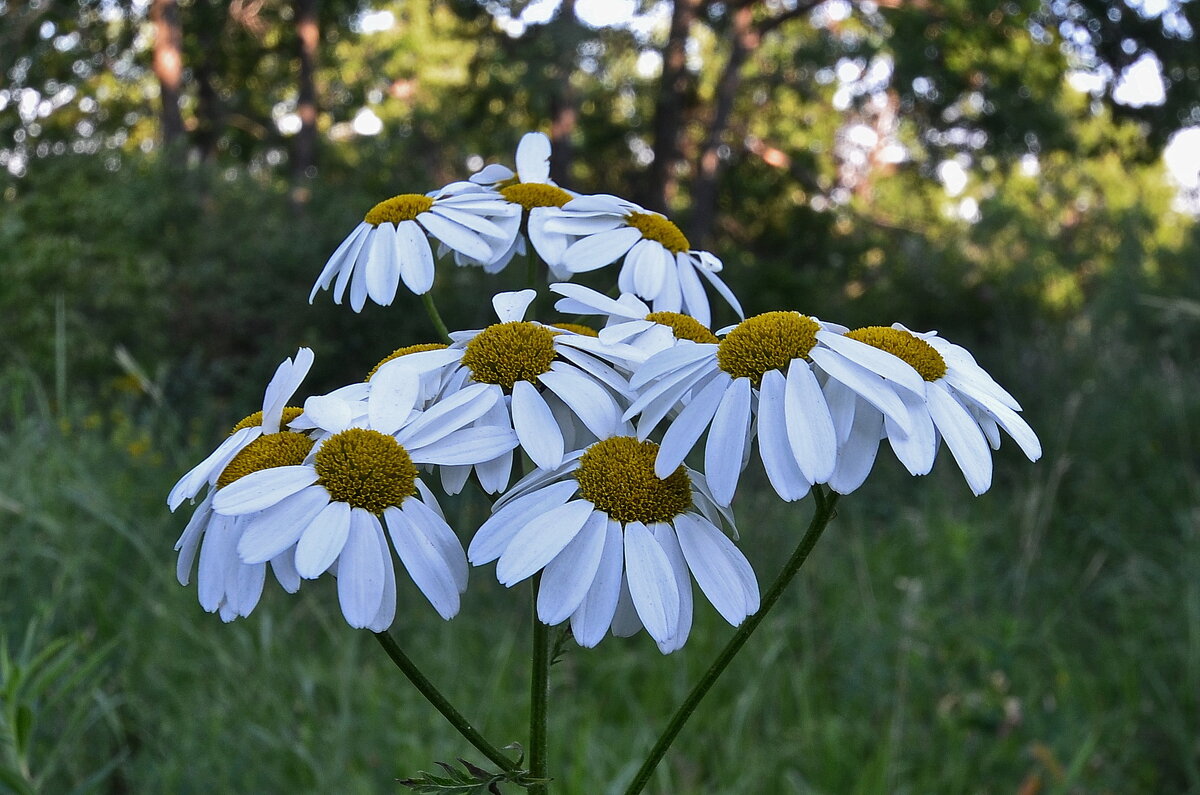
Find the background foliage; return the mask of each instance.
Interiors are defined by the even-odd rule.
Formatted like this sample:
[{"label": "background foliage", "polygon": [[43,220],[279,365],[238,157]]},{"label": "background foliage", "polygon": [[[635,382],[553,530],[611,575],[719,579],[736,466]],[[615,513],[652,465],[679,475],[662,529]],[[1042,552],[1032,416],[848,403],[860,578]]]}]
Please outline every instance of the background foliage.
[{"label": "background foliage", "polygon": [[[380,791],[438,759],[469,754],[361,634],[345,629],[325,582],[287,599],[271,593],[250,620],[224,627],[173,581],[171,546],[184,521],[162,508],[168,486],[231,424],[252,409],[274,364],[302,343],[317,349],[313,393],[357,378],[386,352],[431,336],[415,302],[356,314],[305,295],[327,255],[370,205],[392,193],[429,190],[486,162],[507,162],[522,132],[540,128],[554,137],[556,180],[581,192],[616,192],[667,212],[726,261],[725,275],[750,312],[791,307],[850,325],[898,321],[958,340],[1019,397],[1047,452],[1037,466],[1001,449],[994,489],[976,501],[943,460],[931,477],[914,481],[887,464],[850,499],[793,591],[688,728],[655,779],[661,792],[1200,792],[1200,381],[1194,361],[1200,335],[1197,226],[1160,156],[1175,132],[1200,122],[1196,3],[1054,2],[640,2],[636,24],[591,26],[586,5],[418,0],[362,4],[348,0],[0,2],[0,545],[0,787],[20,791]],[[566,792],[621,790],[638,756],[729,631],[709,611],[684,651],[663,659],[641,637],[570,653],[555,669],[552,766]],[[407,591],[397,628],[408,651],[501,743],[522,737],[525,600],[476,571],[461,617],[444,626]],[[739,497],[746,551],[763,579],[808,519],[806,505],[783,507],[754,487]],[[453,268],[439,273],[436,296],[454,325],[474,328],[491,314],[481,297],[510,284]],[[1148,57],[1160,65],[1162,102],[1117,102],[1122,73]],[[177,20],[176,84],[164,54],[161,20]],[[466,534],[487,508],[468,500],[455,524]]]}]

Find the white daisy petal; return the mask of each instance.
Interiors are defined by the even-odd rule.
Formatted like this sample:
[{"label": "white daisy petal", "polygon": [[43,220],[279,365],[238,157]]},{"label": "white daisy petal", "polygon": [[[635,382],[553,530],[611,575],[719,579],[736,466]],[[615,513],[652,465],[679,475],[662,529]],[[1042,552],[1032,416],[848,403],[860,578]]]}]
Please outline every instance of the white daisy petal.
[{"label": "white daisy petal", "polygon": [[492,427],[471,427],[461,429],[421,448],[409,450],[414,462],[419,463],[445,466],[462,465],[475,465],[492,459],[515,448],[519,441],[512,430]]},{"label": "white daisy petal", "polygon": [[519,291],[498,293],[492,299],[492,305],[497,316],[502,323],[522,320],[529,306],[538,294],[532,288]]},{"label": "white daisy petal", "polygon": [[669,476],[683,461],[710,423],[719,406],[726,391],[731,388],[732,380],[725,373],[725,377],[717,377],[695,395],[666,431],[656,459],[655,473],[660,479]]},{"label": "white daisy petal", "polygon": [[788,437],[784,395],[786,384],[783,374],[775,368],[764,373],[759,394],[757,437],[759,444],[760,457],[769,480],[776,493],[785,501],[794,501],[802,498],[809,492],[811,485],[797,464]]},{"label": "white daisy petal", "polygon": [[427,293],[432,287],[435,272],[433,253],[426,235],[416,221],[405,220],[398,225],[396,231],[396,242],[399,252],[399,260],[400,276],[407,288],[415,294],[421,295]]},{"label": "white daisy petal", "polygon": [[200,551],[197,575],[199,603],[208,612],[215,612],[220,605],[228,587],[234,583],[236,575],[236,567],[240,565],[235,552],[236,538],[235,529],[236,519],[226,516],[214,515],[206,530]]},{"label": "white daisy petal", "polygon": [[313,350],[301,346],[293,359],[288,359],[280,364],[264,392],[262,428],[264,433],[275,433],[279,431],[283,410],[308,373],[314,360]]},{"label": "white daisy petal", "polygon": [[320,290],[328,288],[333,279],[343,271],[351,267],[370,235],[372,226],[361,221],[350,234],[342,242],[327,261],[322,271],[314,284],[309,297],[309,303],[312,304],[316,295]]},{"label": "white daisy petal", "polygon": [[919,396],[904,392],[900,393],[909,411],[912,427],[907,435],[885,417],[885,431],[890,445],[896,456],[912,475],[925,475],[931,471],[936,455],[938,443],[937,433],[923,394]]},{"label": "white daisy petal", "polygon": [[689,260],[687,264],[681,263],[678,268],[678,278],[682,299],[682,306],[687,313],[694,317],[707,328],[711,322],[711,315],[709,303],[701,282]]},{"label": "white daisy petal", "polygon": [[951,396],[946,387],[937,382],[932,382],[927,390],[926,399],[930,415],[963,473],[973,493],[977,496],[985,492],[990,485],[992,474],[992,460],[986,440],[967,410]]},{"label": "white daisy petal", "polygon": [[500,399],[500,392],[493,385],[473,384],[441,400],[397,432],[396,439],[407,448],[414,451],[440,440],[450,433],[480,418]]},{"label": "white daisy petal", "polygon": [[316,482],[318,476],[312,467],[300,465],[277,467],[256,471],[242,477],[219,490],[212,501],[215,512],[227,515],[238,515],[256,512],[276,504],[285,498]]},{"label": "white daisy petal", "polygon": [[390,225],[384,224],[374,230],[371,238],[372,242],[372,248],[368,250],[368,258],[364,261],[357,262],[350,279],[350,306],[354,312],[361,312],[369,295],[367,285],[367,265],[370,261],[370,252],[374,252],[374,241],[378,240],[381,235],[392,236],[387,230],[391,229]]},{"label": "white daisy petal", "polygon": [[570,283],[554,283],[549,286],[550,291],[565,297],[555,303],[555,309],[564,314],[595,314],[599,313],[632,319],[642,319],[648,312],[648,307],[640,311],[587,287]]},{"label": "white daisy petal", "polygon": [[476,213],[451,206],[442,204],[435,204],[430,212],[442,216],[475,232],[491,238],[510,238],[509,232],[498,224]]},{"label": "white daisy petal", "polygon": [[498,580],[508,588],[531,576],[552,560],[577,534],[594,510],[594,506],[585,500],[574,500],[537,517],[524,526],[513,538],[499,559],[496,571]]},{"label": "white daisy petal", "polygon": [[885,379],[868,369],[828,349],[816,347],[808,354],[812,360],[833,378],[850,387],[852,391],[870,403],[890,418],[900,428],[907,433],[911,426],[908,414],[901,399]]},{"label": "white daisy petal", "polygon": [[646,526],[638,522],[630,522],[625,527],[625,568],[630,595],[641,621],[653,639],[660,642],[667,640],[676,633],[679,623],[680,599],[674,573],[667,555]]},{"label": "white daisy petal", "polygon": [[592,585],[604,550],[608,521],[603,513],[593,512],[570,543],[546,565],[539,587],[537,609],[539,620],[549,625],[557,625],[571,616],[580,605]]},{"label": "white daisy petal", "polygon": [[652,300],[658,296],[662,289],[666,276],[662,254],[665,250],[660,242],[642,238],[627,252],[624,266],[632,270],[636,294],[646,300]]},{"label": "white daisy petal", "polygon": [[484,261],[490,259],[492,251],[490,245],[471,230],[442,216],[428,212],[417,215],[417,221],[436,238],[451,248],[473,259]]},{"label": "white daisy petal", "polygon": [[489,185],[508,180],[514,176],[514,172],[502,165],[498,164],[490,164],[485,166],[479,171],[472,175],[469,180],[474,183]]},{"label": "white daisy petal", "polygon": [[678,620],[676,631],[666,640],[658,643],[659,650],[665,654],[671,653],[683,647],[689,637],[693,615],[692,586],[687,564],[682,552],[674,529],[670,524],[658,523],[651,528],[653,536],[665,553],[675,576],[675,581],[680,603]]},{"label": "white daisy petal", "polygon": [[551,152],[551,141],[545,134],[538,132],[532,132],[524,135],[517,146],[515,160],[520,181],[526,183],[548,183],[550,170],[549,160]]},{"label": "white daisy petal", "polygon": [[758,586],[752,567],[742,553],[725,534],[705,520],[693,514],[685,514],[675,519],[679,543],[692,573],[698,585],[723,618],[733,626],[739,625],[745,617],[758,611],[760,603]]},{"label": "white daisy petal", "polygon": [[[993,418],[1015,441],[1030,461],[1036,461],[1041,457],[1042,449],[1040,442],[1030,426],[1014,411],[1003,402],[990,394],[978,393],[968,396]],[[991,446],[998,448],[998,442]]]},{"label": "white daisy petal", "polygon": [[273,574],[286,593],[297,593],[301,583],[301,578],[295,568],[294,548],[290,548],[270,560],[270,564]]},{"label": "white daisy petal", "polygon": [[344,430],[350,426],[354,419],[354,408],[350,402],[331,395],[313,396],[306,399],[304,405],[304,414],[313,425],[327,431],[336,432]]},{"label": "white daisy petal", "polygon": [[564,445],[562,433],[549,406],[535,387],[527,381],[519,380],[513,384],[511,403],[513,426],[522,448],[540,469],[550,469],[556,467],[563,461]]},{"label": "white daisy petal", "polygon": [[621,592],[623,568],[623,532],[619,523],[608,521],[604,528],[604,541],[599,562],[588,591],[571,617],[571,631],[577,642],[584,648],[592,648],[600,642],[612,624]]},{"label": "white daisy petal", "polygon": [[751,419],[751,385],[747,378],[736,378],[724,393],[713,418],[705,451],[705,473],[712,495],[719,505],[728,505],[732,501],[744,459],[743,454],[748,444]]},{"label": "white daisy petal", "polygon": [[623,571],[619,592],[618,601],[611,624],[611,630],[614,636],[621,637],[628,637],[634,635],[642,629],[643,625],[630,594],[627,575]]},{"label": "white daisy petal", "polygon": [[466,592],[469,573],[467,560],[460,541],[443,517],[431,507],[421,500],[409,499],[403,504],[403,512],[433,545],[444,562],[459,593]]},{"label": "white daisy petal", "polygon": [[739,317],[744,318],[745,315],[740,303],[734,294],[716,274],[706,269],[701,268],[699,272],[704,278],[708,280],[717,291],[735,311]]},{"label": "white daisy petal", "polygon": [[345,265],[338,271],[336,280],[334,284],[332,293],[335,304],[341,304],[354,271],[360,269],[361,265],[359,261],[363,252],[369,252],[372,238],[375,234],[375,227],[364,223],[365,233],[356,244],[355,257],[346,256]]},{"label": "white daisy petal", "polygon": [[356,508],[351,511],[347,537],[338,559],[338,575],[337,580],[339,601],[346,621],[352,628],[363,628],[373,621],[380,609],[380,604],[385,588],[386,576],[384,571],[385,559],[376,538],[377,519],[365,510]]},{"label": "white daisy petal", "polygon": [[382,632],[389,628],[393,622],[396,614],[397,594],[395,571],[390,549],[377,516],[371,515],[372,523],[371,528],[376,544],[379,548],[379,557],[383,565],[384,586],[378,611],[366,628],[374,633]]},{"label": "white daisy petal", "polygon": [[518,531],[536,517],[562,506],[577,492],[577,484],[572,481],[561,481],[513,500],[496,511],[476,532],[469,546],[468,559],[474,565],[483,565],[500,557]]},{"label": "white daisy petal", "polygon": [[438,547],[427,535],[418,523],[420,515],[410,515],[409,511],[389,506],[384,512],[384,519],[398,556],[413,581],[442,618],[447,620],[457,614],[460,606],[460,593],[454,573]]},{"label": "white daisy petal", "polygon": [[841,494],[848,494],[856,489],[864,482],[876,459],[884,423],[883,414],[859,398],[849,434],[839,449],[837,464],[828,482],[832,489]]},{"label": "white daisy petal", "polygon": [[251,514],[246,517],[244,530],[237,547],[238,554],[244,563],[253,564],[271,560],[296,543],[304,530],[329,502],[328,492],[321,486],[310,486],[282,500],[265,514]]},{"label": "white daisy petal", "polygon": [[710,343],[698,343],[693,345],[680,345],[657,353],[648,359],[633,375],[630,380],[630,386],[634,389],[640,389],[647,384],[656,381],[663,376],[687,365],[704,360],[711,361],[710,366],[715,366],[718,345]]},{"label": "white daisy petal", "polygon": [[415,408],[421,389],[421,379],[400,367],[381,367],[371,379],[371,387],[368,400],[368,415],[371,428],[392,434],[403,425]]},{"label": "white daisy petal", "polygon": [[836,463],[836,436],[825,398],[817,381],[807,363],[795,358],[789,365],[785,393],[785,404],[788,423],[788,435],[797,463],[807,479],[813,483],[824,483],[831,474]]},{"label": "white daisy petal", "polygon": [[189,584],[191,571],[204,531],[213,515],[211,508],[212,494],[210,493],[197,507],[173,548],[180,553],[177,560],[176,573],[177,579],[181,585],[185,586]]},{"label": "white daisy petal", "polygon": [[562,254],[561,264],[573,273],[579,273],[594,270],[609,264],[622,256],[642,238],[640,230],[630,227],[621,227],[610,231],[600,232],[584,238],[570,245]]},{"label": "white daisy petal", "polygon": [[382,306],[390,305],[395,296],[400,276],[400,254],[395,227],[392,223],[384,223],[378,227],[372,241],[367,260],[363,263],[367,293],[371,300]]},{"label": "white daisy petal", "polygon": [[[918,372],[901,359],[885,351],[841,334],[820,330],[816,334],[819,341],[848,359],[911,391],[919,393],[923,392],[923,380]],[[881,405],[880,410],[885,411]]]},{"label": "white daisy petal", "polygon": [[208,456],[180,479],[172,489],[168,497],[168,506],[173,512],[185,500],[193,497],[203,489],[205,485],[216,480],[232,458],[252,441],[262,434],[262,427],[248,427],[240,429],[229,436]]},{"label": "white daisy petal", "polygon": [[562,361],[554,361],[550,372],[543,373],[538,377],[540,382],[557,395],[579,418],[589,430],[599,438],[604,438],[613,433],[620,417],[619,406],[609,392],[585,375],[577,368]]},{"label": "white daisy petal", "polygon": [[296,555],[296,570],[304,579],[315,579],[325,572],[338,557],[344,546],[349,533],[352,509],[347,503],[334,501],[329,503],[310,521],[297,542]]}]

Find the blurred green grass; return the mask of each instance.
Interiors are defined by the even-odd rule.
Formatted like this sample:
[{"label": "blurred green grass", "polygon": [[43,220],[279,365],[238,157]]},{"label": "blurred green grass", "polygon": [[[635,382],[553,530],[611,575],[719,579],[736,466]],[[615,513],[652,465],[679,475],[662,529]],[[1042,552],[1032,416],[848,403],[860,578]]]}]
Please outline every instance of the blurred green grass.
[{"label": "blurred green grass", "polygon": [[[993,490],[975,500],[947,457],[926,478],[912,479],[884,460],[863,489],[848,498],[795,584],[702,705],[659,769],[649,790],[663,793],[1200,792],[1200,477],[1197,473],[1200,376],[1190,355],[1195,330],[1183,323],[1152,330],[1111,321],[1040,334],[1018,331],[976,348],[977,357],[1022,399],[1047,453],[1033,466],[1009,443],[999,452]],[[82,393],[56,404],[33,373],[9,365],[0,375],[0,633],[14,650],[29,633],[33,650],[61,643],[76,672],[57,698],[26,693],[32,727],[29,792],[374,792],[403,790],[395,780],[459,756],[483,762],[410,687],[368,635],[343,624],[330,583],[318,580],[291,597],[272,585],[252,617],[227,626],[198,607],[194,590],[175,583],[172,546],[187,517],[166,512],[163,495],[231,419],[185,417],[138,396],[102,407]],[[731,633],[711,608],[699,602],[693,636],[683,651],[663,658],[645,635],[569,651],[552,672],[551,769],[560,792],[620,792],[673,709]],[[489,567],[475,571],[459,618],[442,623],[410,584],[402,582],[395,634],[404,649],[484,733],[501,746],[525,737],[529,593],[499,587]],[[809,504],[781,505],[753,471],[736,503],[744,548],[765,588],[809,518]],[[465,538],[487,510],[477,497],[453,509],[452,521]]]}]

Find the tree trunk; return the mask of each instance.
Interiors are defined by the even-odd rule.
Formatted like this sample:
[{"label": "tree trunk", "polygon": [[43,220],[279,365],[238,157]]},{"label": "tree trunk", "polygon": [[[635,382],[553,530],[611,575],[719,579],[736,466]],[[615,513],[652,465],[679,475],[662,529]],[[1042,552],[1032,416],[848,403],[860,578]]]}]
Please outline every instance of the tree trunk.
[{"label": "tree trunk", "polygon": [[705,245],[711,239],[716,210],[717,186],[722,164],[721,150],[743,77],[742,70],[748,60],[759,47],[764,36],[779,27],[785,22],[807,13],[817,4],[817,0],[803,0],[794,7],[755,24],[753,11],[756,3],[750,0],[733,8],[729,32],[730,42],[730,53],[717,85],[714,109],[707,126],[703,145],[698,159],[692,194],[692,210],[687,235],[693,245]]},{"label": "tree trunk", "polygon": [[294,18],[298,47],[298,57],[299,67],[297,113],[301,122],[301,127],[294,140],[291,162],[293,183],[291,198],[294,206],[303,206],[311,197],[311,190],[307,184],[315,175],[318,137],[317,124],[318,109],[315,82],[315,73],[320,34],[317,12],[317,0],[294,0]]},{"label": "tree trunk", "polygon": [[653,161],[648,172],[646,185],[640,200],[648,208],[662,212],[666,212],[677,191],[676,167],[681,158],[680,140],[686,99],[693,81],[686,68],[686,46],[692,25],[703,5],[702,0],[675,0],[667,41],[662,50],[662,69],[658,94],[656,98],[653,134]]},{"label": "tree trunk", "polygon": [[159,82],[161,103],[161,130],[164,147],[170,149],[181,139],[184,129],[179,104],[182,82],[182,31],[177,0],[153,0],[150,11],[150,17],[154,26],[153,70]]},{"label": "tree trunk", "polygon": [[553,155],[550,162],[550,178],[559,185],[570,184],[570,173],[574,157],[574,149],[571,137],[577,125],[578,113],[578,97],[571,80],[576,61],[578,41],[577,22],[575,15],[576,0],[563,0],[554,23],[558,34],[555,38],[559,53],[556,69],[557,84],[550,100],[551,127],[550,132]]}]

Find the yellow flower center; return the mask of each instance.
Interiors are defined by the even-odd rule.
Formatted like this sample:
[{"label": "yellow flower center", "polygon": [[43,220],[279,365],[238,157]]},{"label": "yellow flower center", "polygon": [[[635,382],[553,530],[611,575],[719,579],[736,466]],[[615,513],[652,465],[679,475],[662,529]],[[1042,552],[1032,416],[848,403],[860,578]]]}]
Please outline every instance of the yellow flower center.
[{"label": "yellow flower center", "polygon": [[664,480],[655,475],[654,466],[659,446],[651,441],[639,442],[635,437],[621,436],[603,440],[591,445],[583,455],[574,474],[582,496],[614,520],[624,523],[633,522],[652,523],[669,521],[687,510],[692,504],[690,479],[682,464]]},{"label": "yellow flower center", "polygon": [[513,321],[490,326],[482,331],[467,343],[462,360],[476,382],[496,384],[510,390],[518,379],[536,383],[537,376],[549,371],[556,354],[553,345],[554,331],[544,326],[527,321]]},{"label": "yellow flower center", "polygon": [[553,323],[554,328],[563,330],[585,336],[594,337],[598,337],[598,332],[590,327],[581,324],[571,323]]},{"label": "yellow flower center", "polygon": [[904,330],[881,326],[868,326],[848,332],[846,336],[890,353],[909,364],[927,381],[935,381],[944,376],[947,370],[946,362],[933,346],[924,340]]},{"label": "yellow flower center", "polygon": [[377,363],[370,371],[365,380],[370,381],[377,371],[385,364],[395,359],[408,354],[445,349],[449,346],[441,343],[422,343],[404,347],[397,349]]},{"label": "yellow flower center", "polygon": [[651,213],[632,212],[625,217],[625,221],[631,226],[641,231],[643,238],[653,240],[661,244],[669,251],[676,254],[688,251],[692,248],[687,238],[676,225],[663,216]]},{"label": "yellow flower center", "polygon": [[329,437],[314,456],[314,466],[319,477],[318,483],[326,489],[333,500],[380,514],[388,507],[399,507],[407,498],[416,494],[415,483],[418,472],[405,448],[391,436],[374,430],[359,428],[352,428]]},{"label": "yellow flower center", "polygon": [[307,435],[288,431],[282,431],[277,433],[261,435],[239,452],[226,466],[217,479],[217,488],[223,488],[243,477],[257,471],[284,466],[301,465],[315,443]]},{"label": "yellow flower center", "polygon": [[821,327],[811,318],[794,312],[774,311],[748,318],[736,326],[720,343],[717,356],[719,367],[732,376],[749,378],[756,387],[760,385],[762,377],[767,371],[774,369],[785,370],[793,359],[807,359],[808,354],[816,344],[816,333]]},{"label": "yellow flower center", "polygon": [[655,323],[670,327],[677,339],[683,339],[701,343],[718,343],[719,339],[709,330],[693,317],[679,313],[667,311],[660,311],[648,314],[645,319]]},{"label": "yellow flower center", "polygon": [[[259,410],[244,418],[235,425],[230,431],[230,435],[245,428],[262,426],[263,412]],[[290,406],[283,409],[281,423],[281,427],[286,429],[287,425],[298,416],[303,413],[303,408]]]},{"label": "yellow flower center", "polygon": [[420,194],[400,194],[377,204],[365,215],[364,221],[374,226],[378,226],[383,223],[389,223],[398,224],[403,221],[414,220],[419,214],[429,211],[433,205],[433,199]]},{"label": "yellow flower center", "polygon": [[571,195],[562,189],[552,185],[539,183],[525,183],[515,182],[499,189],[506,201],[519,204],[527,211],[540,207],[561,207],[572,199]]}]

